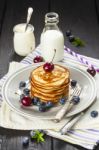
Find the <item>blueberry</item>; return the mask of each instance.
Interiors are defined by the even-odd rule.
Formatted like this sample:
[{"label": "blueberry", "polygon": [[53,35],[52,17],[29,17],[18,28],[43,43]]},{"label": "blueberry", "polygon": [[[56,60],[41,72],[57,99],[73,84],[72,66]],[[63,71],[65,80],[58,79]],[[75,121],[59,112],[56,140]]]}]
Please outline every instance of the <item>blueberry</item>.
[{"label": "blueberry", "polygon": [[74,42],[75,38],[74,35],[70,35],[69,38],[69,42]]},{"label": "blueberry", "polygon": [[60,102],[60,104],[64,105],[66,101],[66,99],[65,98],[61,98],[59,102]]},{"label": "blueberry", "polygon": [[71,30],[67,30],[66,32],[66,36],[70,36],[71,34]]},{"label": "blueberry", "polygon": [[53,107],[53,103],[49,101],[46,103],[46,107],[49,108]]},{"label": "blueberry", "polygon": [[30,137],[33,138],[36,134],[37,133],[33,130],[31,130],[30,133]]},{"label": "blueberry", "polygon": [[30,91],[28,88],[25,88],[23,91],[23,92],[25,95],[29,95]]},{"label": "blueberry", "polygon": [[28,137],[24,137],[22,141],[23,146],[28,146],[29,144],[29,138]]},{"label": "blueberry", "polygon": [[46,111],[46,107],[42,105],[40,106],[39,107],[39,111],[41,112],[45,112]]},{"label": "blueberry", "polygon": [[91,112],[91,117],[95,118],[96,117],[98,116],[98,111],[94,110]]},{"label": "blueberry", "polygon": [[19,83],[19,88],[24,88],[26,86],[26,82],[22,81]]},{"label": "blueberry", "polygon": [[34,97],[32,100],[32,102],[35,106],[36,105],[40,102],[38,97]]},{"label": "blueberry", "polygon": [[80,101],[80,97],[78,96],[73,96],[72,101],[75,105],[79,103]]},{"label": "blueberry", "polygon": [[72,80],[71,82],[71,86],[74,87],[76,86],[77,82],[76,80]]},{"label": "blueberry", "polygon": [[39,106],[45,106],[47,104],[44,102],[40,101],[36,104]]}]

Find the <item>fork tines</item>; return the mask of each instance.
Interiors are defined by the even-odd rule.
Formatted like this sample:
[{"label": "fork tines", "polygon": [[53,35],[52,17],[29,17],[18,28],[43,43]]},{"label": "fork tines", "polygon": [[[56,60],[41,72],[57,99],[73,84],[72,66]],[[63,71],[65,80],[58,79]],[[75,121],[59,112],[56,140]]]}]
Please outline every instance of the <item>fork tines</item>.
[{"label": "fork tines", "polygon": [[73,96],[79,96],[81,93],[81,87],[77,87],[79,86],[75,87],[73,91],[70,95],[64,106],[59,110],[55,117],[54,121],[57,122],[61,121],[61,120],[68,111],[70,111],[74,104],[73,105],[72,100]]}]

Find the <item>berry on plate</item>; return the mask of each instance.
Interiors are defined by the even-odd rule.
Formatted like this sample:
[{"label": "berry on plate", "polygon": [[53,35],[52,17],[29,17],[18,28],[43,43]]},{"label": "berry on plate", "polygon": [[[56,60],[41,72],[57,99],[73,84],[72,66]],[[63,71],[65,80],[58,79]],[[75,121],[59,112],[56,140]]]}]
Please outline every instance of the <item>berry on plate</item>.
[{"label": "berry on plate", "polygon": [[19,83],[19,87],[20,89],[25,87],[26,86],[26,82],[24,81],[22,81]]},{"label": "berry on plate", "polygon": [[38,104],[40,101],[38,97],[34,97],[32,100],[32,102],[34,105],[38,105]]},{"label": "berry on plate", "polygon": [[39,105],[39,111],[41,112],[45,112],[46,110],[46,106],[45,105],[41,105],[40,107]]},{"label": "berry on plate", "polygon": [[49,108],[53,107],[53,103],[49,101],[46,103],[46,107]]},{"label": "berry on plate", "polygon": [[71,86],[74,87],[76,86],[77,82],[76,80],[72,80],[71,82]]},{"label": "berry on plate", "polygon": [[30,92],[31,91],[27,88],[26,87],[23,91],[24,94],[28,96]]},{"label": "berry on plate", "polygon": [[32,103],[32,99],[30,97],[26,96],[22,98],[21,101],[22,105],[25,106],[30,106]]},{"label": "berry on plate", "polygon": [[75,105],[79,103],[80,101],[80,97],[78,96],[73,96],[72,101]]},{"label": "berry on plate", "polygon": [[61,98],[59,102],[60,102],[60,104],[64,105],[66,101],[66,99],[65,98]]}]

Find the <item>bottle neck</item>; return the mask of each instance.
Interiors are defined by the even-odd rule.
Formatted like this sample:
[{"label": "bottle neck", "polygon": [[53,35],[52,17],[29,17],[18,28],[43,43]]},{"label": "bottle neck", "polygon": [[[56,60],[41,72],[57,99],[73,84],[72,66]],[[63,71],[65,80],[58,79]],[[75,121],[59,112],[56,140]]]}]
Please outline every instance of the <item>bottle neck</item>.
[{"label": "bottle neck", "polygon": [[57,24],[55,23],[46,23],[45,26],[44,31],[49,30],[59,30],[59,28]]}]

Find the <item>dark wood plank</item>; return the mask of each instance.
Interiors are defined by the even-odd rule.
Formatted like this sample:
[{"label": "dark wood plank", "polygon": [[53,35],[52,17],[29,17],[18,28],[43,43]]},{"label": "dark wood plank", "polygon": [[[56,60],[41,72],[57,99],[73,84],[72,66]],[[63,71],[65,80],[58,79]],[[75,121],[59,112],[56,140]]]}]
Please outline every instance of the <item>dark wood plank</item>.
[{"label": "dark wood plank", "polygon": [[0,137],[1,141],[0,139],[0,150],[26,150],[24,149],[31,150],[35,149],[38,150],[44,150],[48,149],[46,150],[51,150],[52,145],[51,141],[51,137],[47,136],[46,137],[45,142],[43,143],[38,143],[38,144],[34,141],[29,140],[29,146],[25,147],[23,147],[22,142],[24,137],[30,137],[29,135],[29,131],[22,131],[22,130],[20,131],[16,130],[12,130],[8,129],[0,128],[0,135],[1,133]]},{"label": "dark wood plank", "polygon": [[[73,1],[74,0],[52,0],[52,4],[51,11],[55,11],[55,12],[59,13],[60,19],[60,26],[64,34],[65,38],[65,45],[71,48],[77,52],[91,57],[98,58],[99,58],[99,54],[98,50],[99,46],[99,24],[96,12],[95,0],[85,0],[81,1],[77,0]],[[79,37],[86,42],[86,44],[84,48],[76,48],[69,43],[66,37],[65,33],[67,29],[71,29],[73,34],[77,37]],[[98,6],[99,8],[99,3]],[[57,3],[57,7],[56,5]]]},{"label": "dark wood plank", "polygon": [[[13,48],[13,26],[19,23],[22,23],[26,21],[27,9],[30,6],[34,8],[34,12],[31,20],[31,24],[33,24],[35,28],[35,35],[37,44],[36,45],[39,43],[39,38],[44,26],[44,16],[46,12],[47,12],[49,8],[48,4],[48,0],[44,0],[43,2],[38,0],[34,1],[25,0],[18,0],[14,1],[12,0],[7,0],[5,13],[4,18],[4,20],[2,28],[0,43],[0,77],[1,77],[7,72],[8,68],[9,62],[13,60],[18,61],[19,61],[23,58],[15,54]],[[0,128],[0,150],[19,150],[26,149],[22,147],[22,140],[24,136],[29,136],[29,131],[7,130],[9,129]],[[27,148],[28,150],[33,149],[39,149],[43,150],[46,149],[50,150],[51,148],[51,142],[50,137],[47,137],[46,140],[47,141],[43,144],[30,143],[29,147]]]},{"label": "dark wood plank", "polygon": [[3,22],[4,22],[5,13],[6,7],[6,0],[2,0],[4,1],[0,2],[0,34],[1,34]]},{"label": "dark wood plank", "polygon": [[[77,0],[73,1],[74,0],[51,0],[51,11],[57,12],[59,14],[60,18],[59,26],[62,31],[63,31],[65,39],[65,45],[70,48],[76,52],[92,57],[97,58],[99,59],[99,38],[99,28],[98,15],[97,13],[99,12],[99,3],[97,0],[98,4],[98,5],[96,4],[94,0],[85,0],[81,1]],[[71,29],[73,34],[77,37],[79,37],[84,41],[86,42],[85,47],[81,48],[77,48],[72,45],[68,40],[65,34],[68,29]],[[80,149],[85,150],[85,148],[82,148],[78,146],[69,144],[65,144],[67,143],[62,141],[55,139],[53,141],[53,149],[56,150],[58,149],[63,150],[78,150],[76,149],[82,150]],[[99,149],[99,146],[97,146],[96,149]],[[97,10],[95,5],[97,5]],[[96,11],[98,10],[98,12]]]}]

